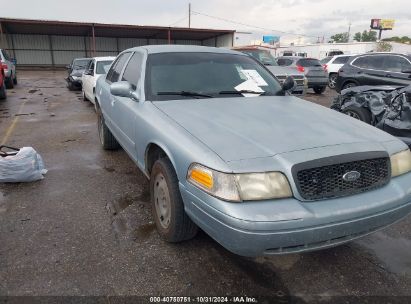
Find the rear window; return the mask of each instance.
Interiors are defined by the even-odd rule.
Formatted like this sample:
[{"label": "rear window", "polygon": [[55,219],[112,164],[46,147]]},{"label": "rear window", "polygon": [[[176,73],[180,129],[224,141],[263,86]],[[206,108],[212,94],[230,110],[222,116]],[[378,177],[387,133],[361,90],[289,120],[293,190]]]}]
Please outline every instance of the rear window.
[{"label": "rear window", "polygon": [[322,65],[323,64],[327,64],[333,57],[329,56],[330,57],[327,57],[323,59],[320,61]]},{"label": "rear window", "polygon": [[322,66],[321,62],[317,59],[300,59],[297,63],[297,65],[299,65],[303,67],[309,67],[318,66]]},{"label": "rear window", "polygon": [[278,65],[283,66],[290,66],[293,62],[293,60],[284,58],[281,58],[277,59],[277,61]]},{"label": "rear window", "polygon": [[337,57],[334,61],[333,63],[336,64],[343,64],[347,63],[350,57],[351,56],[344,56],[342,57]]}]

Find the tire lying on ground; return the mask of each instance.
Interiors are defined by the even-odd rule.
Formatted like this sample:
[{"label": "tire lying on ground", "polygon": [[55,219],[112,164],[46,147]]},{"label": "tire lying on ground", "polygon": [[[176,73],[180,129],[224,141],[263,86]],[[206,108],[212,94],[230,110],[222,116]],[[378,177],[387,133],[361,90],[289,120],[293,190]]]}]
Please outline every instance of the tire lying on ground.
[{"label": "tire lying on ground", "polygon": [[366,108],[359,107],[351,105],[343,109],[342,112],[343,113],[347,115],[367,123],[370,124],[372,120],[372,116],[370,111]]}]

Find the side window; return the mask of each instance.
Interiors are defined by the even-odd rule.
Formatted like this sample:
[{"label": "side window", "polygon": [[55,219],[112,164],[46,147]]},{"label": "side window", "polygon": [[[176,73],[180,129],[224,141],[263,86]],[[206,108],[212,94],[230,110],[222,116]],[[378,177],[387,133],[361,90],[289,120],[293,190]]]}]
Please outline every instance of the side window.
[{"label": "side window", "polygon": [[130,53],[125,53],[121,55],[117,58],[117,59],[113,64],[110,69],[107,75],[106,80],[110,82],[117,82],[119,78],[121,72],[123,68],[125,63],[129,57],[130,55]]},{"label": "side window", "polygon": [[129,61],[127,65],[123,74],[122,79],[124,81],[128,81],[131,85],[134,91],[135,89],[136,91],[137,85],[141,77],[141,71],[143,59],[143,55],[141,53],[135,52]]},{"label": "side window", "polygon": [[355,66],[366,69],[382,70],[383,68],[383,60],[382,56],[364,56],[356,59],[352,64]]},{"label": "side window", "polygon": [[336,64],[345,64],[348,60],[351,57],[347,56],[342,56],[344,57],[337,57],[334,61],[333,63]]},{"label": "side window", "polygon": [[95,61],[94,60],[90,61],[90,62],[87,69],[90,74],[93,75],[94,73],[94,71]]},{"label": "side window", "polygon": [[401,72],[405,69],[410,69],[411,67],[411,65],[408,60],[403,57],[399,56],[386,56],[384,62],[384,70],[396,72]]}]

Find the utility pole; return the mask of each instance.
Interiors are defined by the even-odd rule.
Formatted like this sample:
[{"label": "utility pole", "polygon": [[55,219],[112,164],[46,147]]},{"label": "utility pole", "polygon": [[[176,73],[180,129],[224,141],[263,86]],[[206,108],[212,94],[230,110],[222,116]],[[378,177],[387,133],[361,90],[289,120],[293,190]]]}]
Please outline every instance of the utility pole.
[{"label": "utility pole", "polygon": [[188,18],[189,16],[188,23],[188,27],[191,28],[191,4],[190,2],[188,7],[189,9],[189,15]]},{"label": "utility pole", "polygon": [[347,42],[349,42],[350,38],[350,32],[351,26],[351,22],[349,22],[348,32],[347,37]]}]

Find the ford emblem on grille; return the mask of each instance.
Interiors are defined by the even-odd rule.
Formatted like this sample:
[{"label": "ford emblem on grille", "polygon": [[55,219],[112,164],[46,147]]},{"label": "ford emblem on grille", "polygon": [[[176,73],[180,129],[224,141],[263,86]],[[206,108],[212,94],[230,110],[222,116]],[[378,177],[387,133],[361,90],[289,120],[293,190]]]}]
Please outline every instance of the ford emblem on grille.
[{"label": "ford emblem on grille", "polygon": [[348,171],[350,172],[346,172],[342,177],[344,181],[351,182],[355,181],[359,179],[361,175],[361,173],[357,171]]}]

